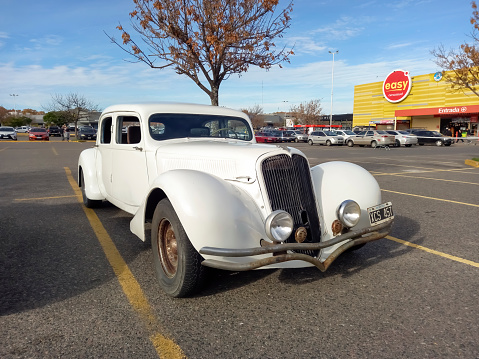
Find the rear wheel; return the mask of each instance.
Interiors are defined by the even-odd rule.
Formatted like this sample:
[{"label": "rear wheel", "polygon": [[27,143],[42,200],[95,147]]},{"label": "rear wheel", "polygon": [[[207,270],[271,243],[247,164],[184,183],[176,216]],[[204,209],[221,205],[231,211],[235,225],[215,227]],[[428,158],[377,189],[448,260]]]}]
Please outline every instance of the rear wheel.
[{"label": "rear wheel", "polygon": [[348,147],[353,147],[354,146],[354,142],[351,140],[347,142]]},{"label": "rear wheel", "polygon": [[326,141],[326,146],[331,146],[331,141],[329,140]]},{"label": "rear wheel", "polygon": [[396,147],[400,147],[401,145],[400,141],[396,139],[395,142]]},{"label": "rear wheel", "polygon": [[438,140],[435,142],[436,146],[443,146],[443,142],[440,140]]},{"label": "rear wheel", "polygon": [[202,258],[192,245],[176,213],[168,199],[163,199],[158,203],[153,216],[151,234],[151,239],[154,269],[161,288],[169,295],[173,297],[184,297],[193,294],[201,285],[204,277],[205,269],[201,264]]},{"label": "rear wheel", "polygon": [[314,144],[312,140],[308,140],[308,144],[312,146]]},{"label": "rear wheel", "polygon": [[377,142],[376,141],[372,141],[371,143],[371,147],[374,148],[378,147],[377,146]]}]

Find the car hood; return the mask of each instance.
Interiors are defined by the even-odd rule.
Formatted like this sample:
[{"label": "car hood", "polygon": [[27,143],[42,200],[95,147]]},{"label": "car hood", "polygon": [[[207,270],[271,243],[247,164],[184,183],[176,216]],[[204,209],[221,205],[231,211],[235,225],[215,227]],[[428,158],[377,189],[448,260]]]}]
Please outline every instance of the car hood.
[{"label": "car hood", "polygon": [[170,170],[179,169],[190,169],[210,173],[223,179],[239,181],[248,183],[253,182],[256,177],[256,170],[255,168],[257,160],[264,155],[273,152],[289,152],[279,146],[271,145],[267,145],[245,142],[233,142],[193,140],[193,141],[163,144],[156,150],[156,159],[159,174]]}]

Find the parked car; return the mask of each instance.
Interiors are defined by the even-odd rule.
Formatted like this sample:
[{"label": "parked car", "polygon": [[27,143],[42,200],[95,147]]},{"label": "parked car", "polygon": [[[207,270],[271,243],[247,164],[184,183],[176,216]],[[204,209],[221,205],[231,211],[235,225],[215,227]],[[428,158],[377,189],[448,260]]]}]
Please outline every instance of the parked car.
[{"label": "parked car", "polygon": [[418,140],[416,135],[403,130],[386,130],[387,133],[395,136],[395,144],[398,148],[402,145],[407,147],[411,147],[412,145],[416,145],[418,144]]},{"label": "parked car", "polygon": [[14,128],[12,127],[6,126],[2,126],[4,127],[0,127],[0,139],[7,139],[16,141],[17,139],[17,134]]},{"label": "parked car", "polygon": [[358,135],[354,132],[350,130],[334,130],[334,132],[343,137],[345,142],[347,142],[347,139],[350,137]]},{"label": "parked car", "polygon": [[[114,105],[105,109],[99,120],[99,130],[95,146],[81,152],[78,164],[78,181],[86,207],[95,207],[104,199],[132,215],[130,230],[144,242],[150,234],[154,268],[159,284],[165,292],[174,297],[188,296],[198,290],[205,275],[204,266],[233,271],[240,271],[267,268],[291,268],[315,266],[323,271],[345,250],[385,237],[390,231],[393,219],[392,205],[381,201],[381,191],[375,178],[362,167],[346,162],[326,162],[311,168],[305,155],[295,148],[255,143],[251,121],[243,112],[216,106],[181,104],[156,104],[134,105]],[[248,134],[242,138],[230,138],[229,131]],[[129,129],[125,137],[121,130],[124,125]]]},{"label": "parked car", "polygon": [[21,126],[16,128],[15,127],[15,131],[18,133],[28,133],[28,132],[30,128],[31,127],[25,126]]},{"label": "parked car", "polygon": [[307,142],[308,140],[308,134],[298,131],[293,131],[295,135],[295,142]]},{"label": "parked car", "polygon": [[395,136],[389,134],[383,130],[369,130],[367,131],[363,131],[358,134],[354,137],[350,137],[346,142],[349,147],[356,145],[363,146],[370,146],[375,149],[378,146],[391,146],[395,144]]},{"label": "parked car", "polygon": [[308,141],[309,145],[319,144],[320,145],[322,144],[327,146],[336,145],[343,145],[344,143],[344,138],[333,131],[313,131],[308,137]]},{"label": "parked car", "polygon": [[277,131],[279,132],[279,136],[281,140],[281,142],[294,142],[296,138],[294,131],[290,130],[285,130],[281,131]]},{"label": "parked car", "polygon": [[265,143],[272,143],[281,142],[281,140],[280,135],[276,132],[278,131],[268,131],[266,132],[259,132],[255,134],[256,141],[260,143],[262,142]]},{"label": "parked car", "polygon": [[62,131],[60,127],[56,126],[50,126],[48,130],[49,136],[56,136],[61,137],[62,135]]},{"label": "parked car", "polygon": [[447,137],[436,131],[423,130],[419,130],[414,132],[414,133],[417,137],[419,146],[420,145],[434,144],[437,146],[449,146],[454,143],[454,139],[451,137]]},{"label": "parked car", "polygon": [[37,140],[44,141],[49,141],[49,135],[46,129],[44,128],[32,127],[29,132],[29,141],[33,141]]},{"label": "parked car", "polygon": [[78,139],[83,140],[96,140],[96,132],[94,128],[92,127],[86,126],[84,127],[80,127],[78,130]]}]

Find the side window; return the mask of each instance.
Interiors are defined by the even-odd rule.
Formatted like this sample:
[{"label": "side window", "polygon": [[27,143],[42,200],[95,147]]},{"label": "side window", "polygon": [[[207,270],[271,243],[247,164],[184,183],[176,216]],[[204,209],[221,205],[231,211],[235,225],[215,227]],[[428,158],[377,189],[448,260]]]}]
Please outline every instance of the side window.
[{"label": "side window", "polygon": [[372,131],[367,131],[366,136],[373,136],[374,134],[374,132]]},{"label": "side window", "polygon": [[101,134],[100,143],[107,144],[111,143],[111,136],[112,130],[111,132],[112,126],[112,119],[113,118],[109,117],[108,118],[104,118],[101,123],[100,134]]},{"label": "side window", "polygon": [[140,123],[138,118],[133,116],[118,116],[116,122],[116,144],[138,144],[141,140],[141,132]]}]

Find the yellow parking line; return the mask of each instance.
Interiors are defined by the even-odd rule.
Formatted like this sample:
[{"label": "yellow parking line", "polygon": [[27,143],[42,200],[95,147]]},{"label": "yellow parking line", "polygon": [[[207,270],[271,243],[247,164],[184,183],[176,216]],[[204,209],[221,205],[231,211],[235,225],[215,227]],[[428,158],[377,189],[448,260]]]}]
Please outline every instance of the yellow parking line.
[{"label": "yellow parking line", "polygon": [[[455,172],[469,170],[468,168],[463,168],[459,169],[447,169],[429,170],[421,170],[419,169],[413,173],[418,173],[437,172]],[[373,175],[400,175],[405,173],[405,171],[397,173],[390,173],[378,172]]]},{"label": "yellow parking line", "polygon": [[[75,195],[69,195],[67,196],[63,196],[45,197],[29,198],[15,199],[13,200],[17,201],[30,201],[43,200],[52,199],[67,198],[78,197]],[[80,194],[81,196],[81,193]]]},{"label": "yellow parking line", "polygon": [[430,180],[441,181],[457,183],[475,185],[479,185],[479,183],[468,182],[462,181],[451,180],[434,178],[427,177],[413,176],[398,174],[390,174],[393,176],[405,177],[409,178],[426,179]]},{"label": "yellow parking line", "polygon": [[388,236],[385,237],[388,239],[404,245],[425,251],[429,253],[437,255],[446,258],[465,264],[475,267],[479,268],[479,263],[468,260],[458,257],[441,252],[434,250],[406,241],[394,237]]},{"label": "yellow parking line", "polygon": [[[123,259],[100,220],[94,211],[82,205],[82,207],[102,247],[106,256],[118,279],[123,290],[131,305],[135,310],[149,332],[149,338],[160,358],[186,358],[186,356],[180,347],[174,341],[159,333],[158,328],[162,328],[161,327],[139,284]],[[81,191],[73,177],[69,168],[64,167],[69,182],[77,197],[79,202],[82,203],[82,198]]]},{"label": "yellow parking line", "polygon": [[429,199],[446,202],[454,203],[459,204],[476,207],[479,207],[479,205],[478,204],[474,204],[456,201],[444,199],[437,198],[424,196],[413,194],[394,191],[389,190],[381,189],[381,191],[398,194],[412,196],[422,198]]}]

